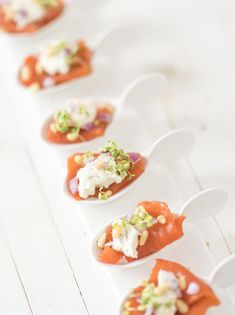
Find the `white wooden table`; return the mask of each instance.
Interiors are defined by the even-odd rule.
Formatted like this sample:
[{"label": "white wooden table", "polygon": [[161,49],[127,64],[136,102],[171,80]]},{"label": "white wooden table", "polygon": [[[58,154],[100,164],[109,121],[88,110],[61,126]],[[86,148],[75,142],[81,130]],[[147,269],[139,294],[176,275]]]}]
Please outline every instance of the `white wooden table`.
[{"label": "white wooden table", "polygon": [[[235,202],[235,144],[234,103],[235,91],[234,87],[235,65],[235,4],[231,1],[191,1],[147,1],[143,9],[139,2],[125,1],[125,6],[118,1],[111,1],[89,12],[85,9],[69,12],[78,25],[76,36],[87,36],[92,39],[99,30],[113,22],[127,17],[140,24],[147,18],[152,24],[145,36],[140,31],[130,44],[126,41],[113,43],[126,52],[119,56],[112,55],[114,66],[106,66],[110,59],[99,61],[100,68],[90,81],[85,80],[75,89],[49,98],[38,98],[22,91],[16,84],[16,70],[23,55],[29,50],[34,48],[46,38],[42,37],[31,42],[13,42],[4,37],[0,37],[0,99],[1,103],[0,116],[0,189],[1,193],[0,218],[0,313],[4,315],[27,314],[48,315],[71,315],[75,314],[108,315],[117,313],[117,300],[108,274],[91,259],[89,249],[90,240],[87,227],[80,212],[61,193],[60,173],[55,173],[51,164],[57,165],[58,161],[50,162],[56,153],[43,144],[40,138],[39,130],[41,123],[40,114],[48,114],[69,95],[93,95],[116,97],[127,83],[141,74],[156,71],[164,72],[169,78],[168,91],[164,101],[164,121],[159,122],[155,132],[162,134],[171,127],[190,127],[197,135],[197,144],[194,151],[188,160],[173,166],[171,171],[178,189],[179,200],[185,200],[193,194],[207,187],[218,186],[227,189],[231,196],[225,210],[215,217],[207,219],[200,223],[199,229],[212,257],[211,267],[235,251],[235,215],[233,210]],[[71,26],[67,22],[66,29],[60,24],[59,34],[68,33]],[[51,32],[54,37],[58,29]],[[231,293],[235,300],[235,289]],[[93,19],[90,24],[88,18]]]}]

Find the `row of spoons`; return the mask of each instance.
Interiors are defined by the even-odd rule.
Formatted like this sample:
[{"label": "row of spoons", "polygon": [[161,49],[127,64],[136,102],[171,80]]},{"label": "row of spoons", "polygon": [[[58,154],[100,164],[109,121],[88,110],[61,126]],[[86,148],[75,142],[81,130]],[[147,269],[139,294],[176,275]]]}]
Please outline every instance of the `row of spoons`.
[{"label": "row of spoons", "polygon": [[[102,141],[106,139],[115,138],[115,134],[121,130],[123,112],[130,110],[138,110],[135,105],[139,103],[140,93],[137,92],[141,86],[141,94],[148,96],[148,91],[154,89],[159,96],[163,94],[166,86],[166,80],[164,76],[157,74],[152,74],[139,79],[131,84],[123,93],[119,98],[110,102],[116,109],[113,120],[102,139],[96,139],[86,143],[60,144],[53,144],[48,142],[47,135],[48,124],[54,116],[50,116],[42,126],[41,134],[44,141],[51,146],[62,149],[69,150],[83,150],[91,145],[98,147]],[[147,162],[147,166],[145,172],[151,170],[151,165],[156,164],[168,164],[187,156],[191,151],[194,145],[195,137],[191,131],[183,129],[178,129],[166,134],[155,141],[147,152],[143,153],[143,156]],[[199,193],[188,200],[177,213],[180,216],[185,216],[188,221],[193,224],[200,220],[212,215],[217,214],[223,207],[228,197],[227,192],[218,188],[211,188]],[[235,282],[235,274],[230,271],[234,269],[235,261],[234,255],[220,264],[208,277],[204,279],[209,285],[216,286],[227,287]],[[122,197],[130,191],[134,185],[138,185],[138,179],[105,201],[92,198],[80,201],[83,204],[94,205],[100,205],[114,201]],[[138,266],[152,260],[161,253],[159,251],[126,264],[109,264],[101,263],[103,266],[119,269],[123,269]],[[98,36],[94,43],[90,43],[89,47],[96,53],[99,47],[110,35],[113,36],[114,32],[119,31],[121,27],[117,27],[111,28]],[[95,260],[99,262],[98,258],[99,254],[98,240],[110,224],[110,222],[95,235],[91,245],[91,251]],[[58,86],[51,87],[45,90],[39,90],[41,94],[55,93],[76,83],[74,81]],[[71,199],[66,183],[64,189],[65,194]],[[123,314],[123,309],[127,296],[121,304],[120,313]],[[115,220],[122,219],[124,216],[113,219]],[[93,102],[99,104],[98,100],[93,100]]]}]

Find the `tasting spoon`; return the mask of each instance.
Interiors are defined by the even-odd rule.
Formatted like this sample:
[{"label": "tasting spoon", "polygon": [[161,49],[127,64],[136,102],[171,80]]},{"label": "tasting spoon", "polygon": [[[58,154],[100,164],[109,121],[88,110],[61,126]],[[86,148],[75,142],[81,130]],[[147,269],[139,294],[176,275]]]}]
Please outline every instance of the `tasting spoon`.
[{"label": "tasting spoon", "polygon": [[[106,42],[107,42],[112,39],[113,40],[116,36],[120,36],[120,34],[124,33],[124,34],[129,32],[132,33],[132,29],[126,24],[122,24],[120,23],[107,28],[97,35],[97,37],[92,41],[87,40],[87,45],[89,49],[93,52],[94,56],[92,56],[94,62],[94,60],[95,56],[99,53],[100,47]],[[82,79],[89,78],[89,76],[93,74],[87,75],[83,77],[79,77],[72,80],[67,81],[57,85],[51,85],[46,88],[39,89],[33,90],[28,88],[30,91],[35,93],[38,95],[45,95],[57,93],[62,91],[77,84],[78,81]],[[48,77],[50,77],[49,74]]]},{"label": "tasting spoon", "polygon": [[[228,194],[225,190],[218,188],[209,188],[195,195],[187,201],[183,205],[178,213],[180,215],[184,215],[187,221],[194,224],[198,221],[206,218],[217,213],[222,210],[228,198]],[[129,263],[116,265],[99,262],[98,258],[100,251],[99,247],[97,246],[97,242],[111,224],[110,222],[98,232],[93,239],[91,246],[91,250],[92,254],[96,261],[105,266],[110,268],[117,269],[125,269],[138,266],[143,264],[159,256],[160,251],[156,252],[152,254]],[[125,216],[121,216],[115,219],[123,218]]]},{"label": "tasting spoon", "polygon": [[[78,143],[64,144],[53,143],[48,140],[47,135],[48,129],[50,124],[53,120],[53,114],[48,117],[43,124],[41,130],[41,136],[45,143],[56,148],[67,150],[83,149],[87,147],[90,148],[91,146],[95,147],[99,147],[103,143],[105,138],[108,139],[115,137],[116,132],[121,129],[121,118],[124,114],[126,109],[132,108],[132,104],[140,104],[134,100],[141,98],[140,97],[142,94],[145,98],[145,102],[144,104],[145,108],[149,104],[150,100],[161,98],[164,93],[166,89],[166,80],[165,76],[159,73],[145,75],[130,83],[124,90],[122,94],[118,99],[114,99],[110,101],[89,100],[96,106],[103,104],[111,104],[114,109],[114,113],[111,121],[107,127],[104,136],[95,138],[95,139]],[[140,109],[135,106],[134,110],[140,112]],[[85,98],[84,101],[88,101]],[[149,100],[146,100],[147,97]]]},{"label": "tasting spoon", "polygon": [[[200,278],[204,281],[210,286],[214,288],[218,288],[217,287],[221,288],[228,289],[230,286],[235,284],[235,256],[234,254],[229,257],[225,259],[215,267],[212,271],[210,275]],[[124,308],[125,304],[129,298],[127,295],[122,301],[121,304],[119,311],[119,314],[122,315],[123,313]]]},{"label": "tasting spoon", "polygon": [[[146,154],[143,154],[143,158],[145,158],[147,165],[144,173],[147,172],[153,163],[162,164],[168,164],[179,159],[186,157],[192,150],[194,146],[195,140],[194,134],[190,130],[184,129],[177,129],[162,136],[154,142]],[[99,205],[109,203],[122,197],[129,192],[138,183],[139,179],[143,174],[141,176],[124,188],[106,200],[100,200],[91,196],[87,199],[79,200],[75,200],[70,194],[67,187],[67,183],[65,180],[64,187],[64,191],[67,196],[74,201],[81,204],[94,205]]]}]

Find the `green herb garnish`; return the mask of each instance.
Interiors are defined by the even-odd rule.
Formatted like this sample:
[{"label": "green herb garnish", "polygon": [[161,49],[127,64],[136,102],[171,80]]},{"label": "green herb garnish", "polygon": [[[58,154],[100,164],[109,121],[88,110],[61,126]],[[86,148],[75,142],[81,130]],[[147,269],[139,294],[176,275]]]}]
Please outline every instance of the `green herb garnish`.
[{"label": "green herb garnish", "polygon": [[113,172],[120,176],[123,179],[128,176],[130,177],[134,176],[130,173],[130,171],[132,167],[133,166],[128,154],[124,153],[123,149],[118,149],[117,144],[113,141],[109,141],[106,146],[100,149],[100,152],[105,153],[110,153],[113,158],[115,159],[115,163],[109,164],[106,170]]}]

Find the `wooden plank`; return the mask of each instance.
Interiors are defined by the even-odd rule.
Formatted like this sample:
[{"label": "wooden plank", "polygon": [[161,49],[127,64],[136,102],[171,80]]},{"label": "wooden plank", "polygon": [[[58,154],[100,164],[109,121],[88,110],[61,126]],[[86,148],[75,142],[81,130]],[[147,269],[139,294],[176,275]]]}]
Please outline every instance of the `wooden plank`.
[{"label": "wooden plank", "polygon": [[12,252],[33,310],[37,314],[65,313],[74,314],[87,314],[80,292],[70,268],[53,225],[46,206],[43,199],[29,160],[21,143],[19,145],[6,148],[1,156],[2,160],[0,168],[1,176],[1,190],[2,194],[1,201],[5,206],[2,210],[2,218],[8,237]]},{"label": "wooden plank", "polygon": [[0,309],[2,314],[7,315],[18,314],[16,313],[27,315],[32,315],[31,307],[28,300],[26,293],[20,278],[18,272],[17,268],[9,250],[6,240],[6,236],[4,235],[2,227],[0,229],[0,250],[1,254],[0,265],[0,276],[1,280],[0,285]]}]

